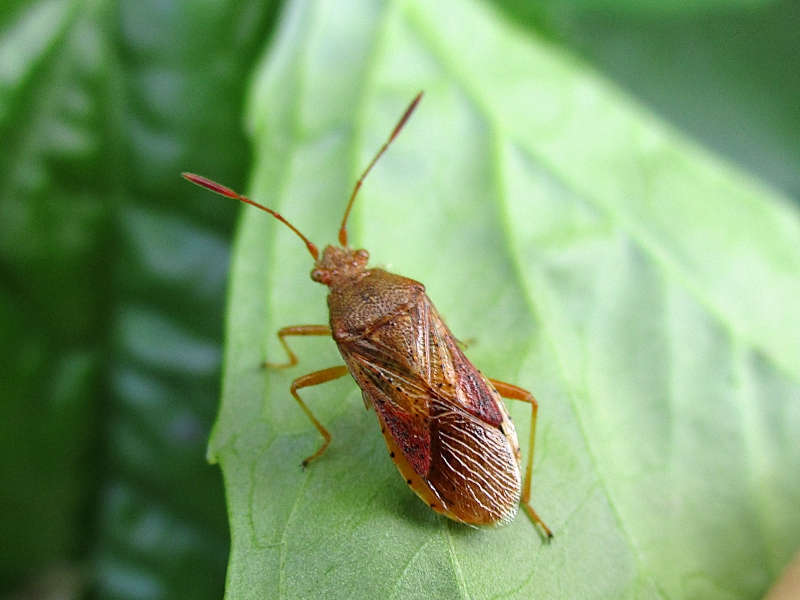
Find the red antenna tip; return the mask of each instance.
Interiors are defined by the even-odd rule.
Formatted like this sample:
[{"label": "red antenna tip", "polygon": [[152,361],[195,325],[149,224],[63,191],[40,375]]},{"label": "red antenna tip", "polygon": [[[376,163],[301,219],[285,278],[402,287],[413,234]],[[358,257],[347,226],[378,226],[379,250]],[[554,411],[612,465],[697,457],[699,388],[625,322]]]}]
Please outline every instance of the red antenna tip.
[{"label": "red antenna tip", "polygon": [[233,190],[225,186],[200,175],[188,172],[184,172],[180,174],[189,181],[197,185],[208,189],[221,195],[234,199],[240,199],[241,196]]},{"label": "red antenna tip", "polygon": [[304,241],[310,253],[316,262],[318,260],[319,254],[317,247],[311,242],[293,225],[277,212],[272,209],[252,200],[217,182],[200,175],[188,172],[182,172],[181,175],[189,181],[197,185],[224,196],[244,202],[262,210],[272,215],[287,226]]},{"label": "red antenna tip", "polygon": [[389,144],[397,135],[404,126],[411,115],[420,101],[423,95],[423,91],[420,91],[414,98],[397,124],[394,129],[388,141]]}]

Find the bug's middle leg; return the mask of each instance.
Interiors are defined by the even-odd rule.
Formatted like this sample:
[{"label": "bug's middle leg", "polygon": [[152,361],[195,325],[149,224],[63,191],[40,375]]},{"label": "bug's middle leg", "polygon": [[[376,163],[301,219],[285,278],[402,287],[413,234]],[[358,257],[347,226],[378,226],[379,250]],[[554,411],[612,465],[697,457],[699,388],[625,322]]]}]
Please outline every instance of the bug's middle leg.
[{"label": "bug's middle leg", "polygon": [[515,385],[496,380],[490,378],[490,381],[500,395],[505,398],[526,402],[530,404],[532,409],[528,452],[526,470],[520,503],[533,522],[539,525],[549,538],[553,537],[552,532],[530,505],[530,492],[535,441],[535,433],[538,408],[538,404],[534,396],[528,391]]},{"label": "bug's middle leg", "polygon": [[331,440],[331,435],[324,426],[322,426],[301,398],[297,392],[298,389],[317,385],[331,381],[344,376],[349,373],[346,365],[342,365],[313,372],[297,378],[291,384],[290,391],[302,409],[323,437],[325,441],[316,452],[302,461],[302,466],[306,467],[308,463],[317,458],[326,450]]},{"label": "bug's middle leg", "polygon": [[331,330],[329,326],[325,325],[295,325],[281,328],[277,333],[279,340],[287,354],[288,358],[288,363],[278,363],[266,361],[262,363],[262,367],[274,368],[278,369],[287,368],[296,365],[298,361],[297,357],[288,345],[285,339],[288,336],[331,336]]}]

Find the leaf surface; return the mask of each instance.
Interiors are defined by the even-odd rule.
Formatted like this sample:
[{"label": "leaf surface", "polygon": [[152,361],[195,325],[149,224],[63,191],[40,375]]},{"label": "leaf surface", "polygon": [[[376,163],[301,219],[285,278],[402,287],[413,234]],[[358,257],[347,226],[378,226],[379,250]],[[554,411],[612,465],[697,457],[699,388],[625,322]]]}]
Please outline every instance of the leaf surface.
[{"label": "leaf surface", "polygon": [[[209,451],[223,467],[232,531],[227,597],[336,598],[746,598],[761,595],[800,543],[800,451],[793,435],[800,425],[800,314],[800,231],[797,216],[784,199],[726,165],[655,119],[569,55],[510,26],[483,5],[470,2],[362,2],[336,4],[291,2],[250,97],[249,125],[257,148],[251,194],[279,210],[317,243],[332,241],[350,188],[418,88],[427,92],[419,109],[365,184],[351,224],[351,239],[372,252],[372,263],[422,281],[457,337],[477,339],[467,354],[488,375],[532,389],[540,401],[533,504],[557,535],[547,546],[524,515],[499,530],[472,530],[438,517],[409,492],[388,457],[374,418],[349,378],[304,391],[308,403],[334,436],[327,454],[303,472],[298,465],[321,441],[287,391],[291,378],[341,362],[330,339],[293,340],[302,364],[291,371],[263,372],[258,363],[281,355],[273,332],[283,325],[326,322],[325,290],[309,281],[310,258],[293,234],[262,213],[246,211],[237,240],[229,304],[223,402]],[[522,440],[529,434],[526,407],[510,406]]]}]

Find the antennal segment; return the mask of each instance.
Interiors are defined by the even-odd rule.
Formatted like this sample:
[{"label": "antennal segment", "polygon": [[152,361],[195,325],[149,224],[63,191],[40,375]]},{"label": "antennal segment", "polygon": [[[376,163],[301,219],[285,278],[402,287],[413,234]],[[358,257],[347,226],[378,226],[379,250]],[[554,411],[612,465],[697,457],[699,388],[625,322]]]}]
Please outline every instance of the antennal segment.
[{"label": "antennal segment", "polygon": [[338,236],[339,242],[343,247],[347,247],[347,236],[346,223],[356,196],[364,180],[371,169],[402,129],[421,99],[423,92],[419,92],[410,104],[403,115],[400,119],[389,137],[372,160],[356,183],[346,208]]},{"label": "antennal segment", "polygon": [[319,254],[317,247],[303,235],[300,231],[277,212],[250,199],[223,185],[202,176],[193,173],[183,172],[182,176],[189,181],[197,185],[208,189],[216,193],[230,198],[239,200],[267,212],[286,225],[303,240],[308,250],[316,262],[318,260]]}]

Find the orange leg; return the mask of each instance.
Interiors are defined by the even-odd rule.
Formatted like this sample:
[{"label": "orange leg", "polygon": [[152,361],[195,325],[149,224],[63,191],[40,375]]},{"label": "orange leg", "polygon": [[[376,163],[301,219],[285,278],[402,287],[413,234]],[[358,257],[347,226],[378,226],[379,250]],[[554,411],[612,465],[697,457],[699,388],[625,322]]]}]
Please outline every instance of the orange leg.
[{"label": "orange leg", "polygon": [[301,398],[297,392],[298,389],[317,385],[331,381],[349,374],[346,366],[342,365],[310,373],[297,378],[292,382],[290,390],[302,409],[323,437],[324,441],[320,448],[312,455],[302,461],[302,466],[306,467],[308,463],[317,458],[325,451],[331,440],[331,435],[319,422]]},{"label": "orange leg", "polygon": [[288,355],[289,363],[275,363],[266,361],[262,363],[262,366],[275,369],[287,368],[296,365],[298,361],[297,357],[289,347],[285,339],[286,336],[331,336],[331,330],[329,326],[325,325],[297,325],[280,328],[277,334],[280,342]]},{"label": "orange leg", "polygon": [[515,385],[496,380],[490,379],[498,393],[505,398],[531,403],[532,410],[528,453],[526,470],[520,503],[533,522],[539,525],[549,538],[553,537],[552,532],[529,504],[535,439],[535,432],[537,417],[538,405],[534,396],[526,390]]}]

